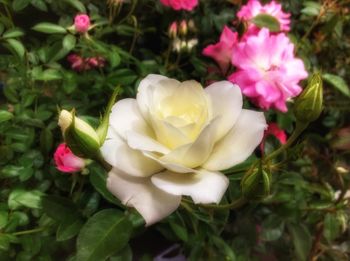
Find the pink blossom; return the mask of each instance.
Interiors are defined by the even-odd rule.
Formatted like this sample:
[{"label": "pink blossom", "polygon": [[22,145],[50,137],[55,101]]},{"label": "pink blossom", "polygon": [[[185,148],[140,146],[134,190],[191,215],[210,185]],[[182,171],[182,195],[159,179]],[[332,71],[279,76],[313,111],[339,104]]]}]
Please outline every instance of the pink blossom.
[{"label": "pink blossom", "polygon": [[161,3],[166,6],[170,7],[175,10],[179,10],[184,9],[182,10],[192,11],[198,4],[198,0],[160,0]]},{"label": "pink blossom", "polygon": [[85,14],[75,15],[74,22],[75,30],[80,33],[84,33],[87,32],[90,26],[90,19],[88,15]]},{"label": "pink blossom", "polygon": [[214,59],[220,67],[221,70],[223,74],[227,73],[227,71],[230,65],[232,54],[233,47],[238,41],[238,36],[237,32],[234,32],[230,30],[227,26],[225,26],[222,32],[220,37],[220,41],[218,43],[207,46],[203,51],[203,55],[208,56]]},{"label": "pink blossom", "polygon": [[54,159],[57,169],[61,171],[62,172],[70,173],[79,171],[83,169],[85,165],[85,163],[83,159],[74,155],[67,145],[65,143],[61,143],[57,148],[54,154]]},{"label": "pink blossom", "polygon": [[267,4],[263,5],[262,6],[259,0],[249,0],[247,4],[241,7],[241,8],[237,14],[238,18],[243,21],[247,21],[249,24],[249,31],[256,29],[256,26],[250,23],[251,19],[260,14],[266,14],[270,15],[274,17],[279,21],[280,25],[280,30],[283,31],[289,31],[290,29],[290,13],[286,13],[282,10],[282,6],[274,0]]},{"label": "pink blossom", "polygon": [[269,136],[274,136],[281,144],[285,144],[287,141],[287,135],[285,131],[279,128],[278,124],[274,123],[269,123],[268,126],[267,130],[265,131],[264,136],[260,145],[260,149],[263,153],[264,151],[264,147],[266,139]]},{"label": "pink blossom", "polygon": [[74,70],[79,71],[83,71],[85,69],[84,60],[82,57],[76,54],[70,54],[67,58],[67,59],[71,64],[71,68]]},{"label": "pink blossom", "polygon": [[94,57],[86,58],[86,62],[93,68],[101,68],[105,66],[105,59],[103,57],[98,56]]},{"label": "pink blossom", "polygon": [[286,101],[291,98],[297,96],[302,90],[298,83],[309,75],[304,68],[303,60],[294,57],[294,46],[290,41],[288,37],[283,33],[272,35],[268,29],[263,28],[257,35],[250,35],[233,47],[232,64],[237,67],[237,71],[229,76],[229,80],[239,85],[245,95],[250,98],[255,104],[264,109],[275,108],[283,112],[287,111]]}]

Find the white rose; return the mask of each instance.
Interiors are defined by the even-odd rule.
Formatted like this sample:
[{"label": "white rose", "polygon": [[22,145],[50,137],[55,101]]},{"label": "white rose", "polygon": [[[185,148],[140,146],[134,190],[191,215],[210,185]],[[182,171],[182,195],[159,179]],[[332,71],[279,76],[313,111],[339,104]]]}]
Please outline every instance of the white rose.
[{"label": "white rose", "polygon": [[177,209],[180,203],[182,195],[190,196],[195,203],[219,203],[229,184],[228,178],[218,171],[225,169],[242,162],[251,154],[262,139],[266,123],[263,113],[242,109],[242,96],[239,87],[227,81],[213,83],[205,89],[196,81],[188,81],[182,82],[159,75],[149,75],[140,82],[136,99],[124,99],[117,102],[112,109],[107,138],[101,149],[104,159],[113,166],[108,178],[107,185],[108,189],[126,205],[136,208],[145,220],[147,225],[157,222]]}]

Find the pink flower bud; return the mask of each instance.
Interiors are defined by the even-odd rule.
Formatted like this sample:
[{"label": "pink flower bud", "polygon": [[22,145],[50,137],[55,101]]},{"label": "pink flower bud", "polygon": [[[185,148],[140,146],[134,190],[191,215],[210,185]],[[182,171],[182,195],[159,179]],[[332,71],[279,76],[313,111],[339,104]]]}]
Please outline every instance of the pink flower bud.
[{"label": "pink flower bud", "polygon": [[180,23],[179,27],[179,31],[180,35],[185,36],[187,35],[188,29],[187,22],[186,20],[182,20]]},{"label": "pink flower bud", "polygon": [[74,22],[75,30],[80,33],[84,33],[87,32],[90,26],[90,19],[88,15],[85,14],[75,15]]},{"label": "pink flower bud", "polygon": [[176,38],[177,34],[178,26],[177,27],[177,23],[175,20],[174,23],[173,21],[169,27],[168,32],[169,39],[170,38]]},{"label": "pink flower bud", "polygon": [[274,136],[281,144],[285,144],[287,141],[287,135],[285,131],[279,128],[279,126],[275,123],[269,123],[268,126],[267,130],[265,131],[264,136],[260,145],[260,149],[263,153],[264,151],[264,147],[266,139],[269,136]]},{"label": "pink flower bud", "polygon": [[57,169],[62,172],[69,173],[76,172],[81,170],[85,167],[85,163],[83,159],[74,155],[67,145],[65,143],[61,143],[57,148],[54,154],[54,159]]}]

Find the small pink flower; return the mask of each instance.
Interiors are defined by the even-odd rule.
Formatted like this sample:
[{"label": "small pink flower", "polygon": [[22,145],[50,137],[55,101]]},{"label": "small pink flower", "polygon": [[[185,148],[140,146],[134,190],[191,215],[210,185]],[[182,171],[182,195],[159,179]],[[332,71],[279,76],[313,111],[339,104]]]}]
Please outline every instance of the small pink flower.
[{"label": "small pink flower", "polygon": [[238,35],[237,32],[234,32],[230,30],[227,26],[225,26],[222,32],[220,37],[220,41],[218,43],[210,45],[205,48],[202,53],[203,55],[208,56],[214,59],[220,67],[221,70],[223,74],[227,73],[227,71],[230,65],[232,54],[233,46],[237,43],[238,39]]},{"label": "small pink flower", "polygon": [[93,68],[100,68],[104,67],[105,63],[105,59],[102,57],[98,56],[96,57],[92,57],[88,58],[87,57],[85,61]]},{"label": "small pink flower", "polygon": [[170,7],[175,10],[179,10],[184,9],[182,10],[192,11],[198,4],[198,0],[160,0],[161,3],[166,6]]},{"label": "small pink flower", "polygon": [[237,71],[229,76],[229,80],[239,85],[242,90],[243,94],[250,98],[256,105],[264,109],[275,108],[283,112],[287,111],[286,101],[291,98],[299,95],[302,90],[298,83],[308,76],[303,63],[301,59],[295,58],[294,53],[294,46],[290,41],[288,37],[283,33],[272,35],[268,29],[262,28],[257,35],[251,35],[234,45],[232,60],[232,64],[237,67]]},{"label": "small pink flower", "polygon": [[76,71],[80,71],[84,70],[84,62],[83,58],[76,54],[70,54],[67,58],[67,59],[71,64],[71,68]]},{"label": "small pink flower", "polygon": [[256,28],[256,26],[250,23],[251,19],[260,14],[266,14],[270,15],[274,17],[279,21],[280,25],[280,30],[283,31],[289,31],[290,29],[290,13],[286,13],[282,10],[282,6],[278,3],[274,1],[274,0],[267,4],[263,5],[262,6],[259,0],[249,0],[247,4],[241,7],[241,8],[237,14],[238,18],[243,21],[247,21],[249,24],[249,30],[253,30],[252,29],[252,28]]},{"label": "small pink flower", "polygon": [[85,167],[85,163],[83,159],[74,155],[67,145],[65,143],[61,143],[57,148],[54,154],[54,159],[57,169],[61,171],[62,172],[69,173],[76,172],[81,170]]},{"label": "small pink flower", "polygon": [[80,33],[84,33],[87,32],[90,26],[90,19],[88,15],[85,14],[75,15],[74,22],[75,30]]},{"label": "small pink flower", "polygon": [[287,135],[285,131],[279,128],[279,126],[275,123],[269,123],[268,126],[267,130],[264,132],[264,136],[260,145],[260,149],[263,153],[264,151],[264,147],[266,139],[270,135],[275,137],[281,144],[285,144],[287,141]]}]

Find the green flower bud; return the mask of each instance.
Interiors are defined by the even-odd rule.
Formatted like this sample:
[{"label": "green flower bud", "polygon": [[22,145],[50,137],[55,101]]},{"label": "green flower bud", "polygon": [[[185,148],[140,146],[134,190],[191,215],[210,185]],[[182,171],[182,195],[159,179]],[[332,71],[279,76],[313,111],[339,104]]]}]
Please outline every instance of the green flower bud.
[{"label": "green flower bud", "polygon": [[308,85],[297,99],[296,99],[294,107],[294,113],[298,121],[305,123],[309,123],[317,119],[320,115],[322,111],[323,103],[323,87],[322,80],[320,74],[316,73],[312,77]]},{"label": "green flower bud", "polygon": [[246,174],[243,178],[241,182],[241,186],[242,194],[245,198],[255,200],[259,200],[265,197],[270,194],[271,182],[271,175],[264,170],[263,170],[261,166],[260,166],[258,170],[254,170],[253,172],[249,173]]},{"label": "green flower bud", "polygon": [[65,141],[74,154],[80,157],[89,158],[95,158],[99,153],[99,149],[101,145],[99,137],[95,130],[87,123],[75,116],[74,110],[72,113],[65,110],[63,110],[60,112],[58,124],[61,128]]}]

